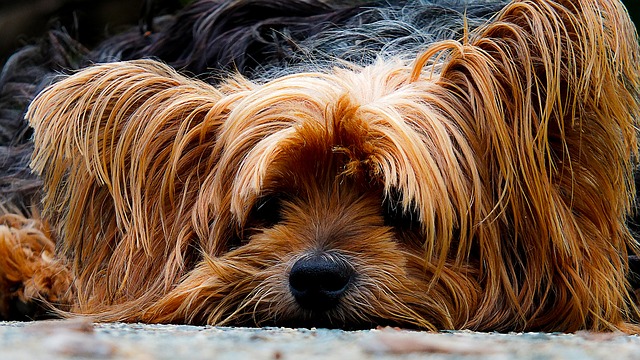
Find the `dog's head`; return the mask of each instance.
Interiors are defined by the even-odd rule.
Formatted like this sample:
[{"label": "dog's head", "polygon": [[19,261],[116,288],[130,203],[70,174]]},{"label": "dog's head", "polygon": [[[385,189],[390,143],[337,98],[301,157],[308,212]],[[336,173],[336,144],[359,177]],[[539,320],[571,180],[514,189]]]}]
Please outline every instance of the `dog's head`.
[{"label": "dog's head", "polygon": [[558,2],[537,0],[512,2],[494,21],[459,41],[437,43],[411,64],[385,60],[366,68],[337,69],[330,73],[299,73],[257,85],[239,76],[215,88],[182,76],[163,65],[146,60],[95,66],[53,85],[34,101],[28,115],[35,130],[34,169],[42,174],[46,185],[45,208],[63,240],[62,249],[72,262],[80,284],[77,311],[103,315],[105,319],[206,323],[359,327],[386,323],[427,328],[562,329],[621,327],[624,317],[620,309],[631,309],[625,277],[627,247],[634,247],[624,222],[633,188],[630,159],[637,153],[633,117],[638,115],[637,42],[621,4],[611,1]]},{"label": "dog's head", "polygon": [[[470,231],[467,213],[473,208],[469,200],[480,187],[475,156],[453,118],[446,120],[434,100],[428,98],[433,82],[412,83],[408,81],[411,69],[397,64],[383,64],[358,71],[338,70],[332,75],[302,74],[286,77],[251,90],[234,108],[220,128],[217,146],[221,152],[215,173],[205,187],[210,187],[211,195],[201,197],[214,212],[212,228],[215,233],[210,252],[230,259],[250,257],[257,263],[250,289],[249,309],[265,312],[257,318],[280,323],[334,326],[380,322],[403,313],[407,320],[418,319],[414,325],[439,324],[452,327],[450,315],[441,312],[457,294],[466,299],[476,297],[477,284],[469,273],[474,271],[461,258],[455,272],[450,270],[458,254],[448,254],[453,242],[465,241]],[[424,312],[422,318],[413,314],[418,303]],[[428,293],[415,290],[433,288]],[[469,316],[466,308],[460,316]]]}]

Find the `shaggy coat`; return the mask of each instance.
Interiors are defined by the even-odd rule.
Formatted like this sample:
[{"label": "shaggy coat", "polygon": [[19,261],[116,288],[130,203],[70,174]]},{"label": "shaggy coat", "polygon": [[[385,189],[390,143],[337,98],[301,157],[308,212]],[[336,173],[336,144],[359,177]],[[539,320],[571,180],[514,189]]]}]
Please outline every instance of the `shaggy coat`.
[{"label": "shaggy coat", "polygon": [[[86,314],[103,321],[173,322],[199,324],[318,326],[358,328],[382,324],[437,330],[442,329],[575,331],[580,329],[637,331],[638,309],[627,278],[628,256],[639,250],[626,224],[635,191],[633,173],[638,150],[636,129],[640,111],[637,37],[623,5],[616,0],[513,0],[483,25],[463,32],[458,40],[440,40],[411,55],[384,56],[370,64],[336,62],[334,69],[311,61],[304,71],[265,72],[272,79],[253,80],[238,74],[212,84],[184,76],[165,64],[148,59],[91,66],[46,88],[31,104],[26,116],[34,130],[32,168],[43,180],[44,234],[58,241],[54,264],[68,264],[70,275],[60,272],[56,281],[72,280],[75,286],[55,299],[72,314]],[[309,285],[329,302],[326,307],[309,300]],[[26,231],[26,222],[5,225],[16,231]]]}]

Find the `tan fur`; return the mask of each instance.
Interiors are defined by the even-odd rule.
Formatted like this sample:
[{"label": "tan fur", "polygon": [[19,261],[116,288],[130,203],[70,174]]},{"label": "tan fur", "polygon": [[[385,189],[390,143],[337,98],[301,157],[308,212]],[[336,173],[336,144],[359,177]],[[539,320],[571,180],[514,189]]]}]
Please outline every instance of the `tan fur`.
[{"label": "tan fur", "polygon": [[25,312],[29,312],[29,316],[47,316],[44,305],[42,309],[37,310],[28,308],[38,306],[33,302],[43,302],[54,305],[60,309],[68,309],[73,300],[73,286],[71,273],[65,263],[54,258],[54,242],[47,226],[38,220],[25,218],[18,215],[1,215],[0,220],[0,290],[0,316],[4,319],[19,319],[21,314],[18,307],[23,306]]},{"label": "tan fur", "polygon": [[[259,85],[238,76],[217,88],[182,76],[161,64],[146,60],[100,65],[82,71],[46,89],[32,104],[27,115],[35,131],[35,151],[32,166],[45,180],[44,214],[61,240],[59,256],[68,259],[78,288],[72,312],[92,315],[101,320],[224,324],[361,326],[383,324],[439,329],[576,331],[580,329],[636,331],[637,306],[632,302],[626,277],[628,252],[639,250],[625,225],[634,191],[632,171],[637,154],[636,120],[640,117],[637,38],[623,6],[616,0],[514,1],[490,23],[458,41],[436,43],[411,64],[388,60],[369,67],[290,75]],[[287,274],[296,260],[317,249],[338,253],[347,258],[359,277],[337,307],[319,316],[300,310],[288,290]],[[265,227],[255,208],[267,196],[281,200],[280,222]]]}]

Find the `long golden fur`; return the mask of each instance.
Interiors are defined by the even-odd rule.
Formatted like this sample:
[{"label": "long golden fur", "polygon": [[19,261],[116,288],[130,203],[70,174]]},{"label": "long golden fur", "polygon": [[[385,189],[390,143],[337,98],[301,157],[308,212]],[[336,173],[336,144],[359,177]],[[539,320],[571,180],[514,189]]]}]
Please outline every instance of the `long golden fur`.
[{"label": "long golden fur", "polygon": [[[258,84],[238,75],[215,87],[181,75],[161,63],[145,60],[96,65],[67,78],[43,91],[30,106],[27,116],[35,132],[32,167],[44,180],[44,214],[58,240],[58,256],[69,261],[75,286],[70,312],[107,321],[181,322],[197,324],[365,327],[380,324],[439,329],[576,331],[580,329],[637,331],[638,310],[626,279],[628,255],[639,251],[625,223],[635,192],[632,173],[637,155],[637,120],[640,116],[637,34],[618,0],[525,0],[512,2],[490,22],[457,41],[437,42],[412,62],[388,59],[367,67],[337,68],[330,72],[297,73]],[[355,274],[337,305],[325,311],[310,311],[298,305],[290,290],[289,275],[296,261],[317,253],[347,264]]]},{"label": "long golden fur", "polygon": [[38,299],[57,306],[61,310],[68,310],[68,305],[73,302],[73,278],[67,264],[63,260],[54,258],[54,244],[48,227],[39,220],[29,219],[13,214],[0,215],[0,290],[0,318],[8,320],[18,319],[26,315],[32,318],[38,318],[50,316],[32,299]]}]

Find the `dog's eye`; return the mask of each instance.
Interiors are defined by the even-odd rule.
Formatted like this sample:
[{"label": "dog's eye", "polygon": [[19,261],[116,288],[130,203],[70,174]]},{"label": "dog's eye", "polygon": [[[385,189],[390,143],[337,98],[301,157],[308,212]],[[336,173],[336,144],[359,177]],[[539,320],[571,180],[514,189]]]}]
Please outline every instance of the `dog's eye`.
[{"label": "dog's eye", "polygon": [[393,207],[388,205],[384,207],[384,221],[385,225],[399,229],[409,231],[421,231],[421,226],[418,214],[415,210],[411,210],[403,211],[402,206],[397,206]]},{"label": "dog's eye", "polygon": [[255,204],[254,204],[245,223],[243,228],[239,230],[236,237],[232,238],[229,244],[229,249],[234,249],[242,246],[248,243],[253,235],[267,228],[271,228],[282,220],[282,197],[275,194],[261,197]]},{"label": "dog's eye", "polygon": [[249,221],[253,225],[257,227],[272,227],[282,220],[282,211],[281,207],[282,203],[281,199],[275,195],[271,195],[262,198],[258,201],[257,201],[252,210]]},{"label": "dog's eye", "polygon": [[388,199],[383,202],[383,214],[385,227],[386,226],[393,228],[399,241],[411,247],[422,247],[424,238],[422,225],[419,220],[419,216],[416,209],[403,210],[401,202]]},{"label": "dog's eye", "polygon": [[403,195],[397,190],[392,190],[388,196],[383,201],[382,207],[385,225],[402,230],[419,232],[421,228],[418,211],[412,206],[405,210],[404,207]]}]

